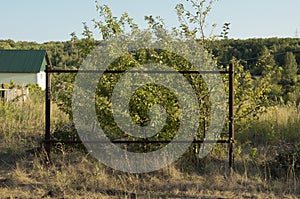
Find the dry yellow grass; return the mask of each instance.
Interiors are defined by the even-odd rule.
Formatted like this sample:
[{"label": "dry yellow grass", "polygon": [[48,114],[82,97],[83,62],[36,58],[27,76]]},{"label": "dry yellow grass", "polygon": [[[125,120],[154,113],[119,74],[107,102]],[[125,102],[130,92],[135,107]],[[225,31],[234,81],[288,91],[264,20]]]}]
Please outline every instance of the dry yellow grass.
[{"label": "dry yellow grass", "polygon": [[[199,169],[195,167],[184,158],[166,168],[148,174],[131,174],[119,172],[106,167],[85,153],[57,145],[52,154],[51,163],[46,165],[44,152],[32,153],[31,149],[37,147],[42,139],[44,126],[43,120],[44,114],[43,100],[29,102],[22,105],[5,105],[0,108],[2,112],[7,111],[10,115],[0,115],[0,121],[3,122],[0,128],[0,198],[131,198],[163,198],[204,198],[208,199],[217,198],[300,198],[300,192],[299,175],[283,175],[278,178],[269,178],[265,170],[268,166],[262,166],[271,158],[267,148],[258,148],[254,157],[252,148],[248,146],[236,150],[236,171],[232,176],[228,176],[227,147],[217,145],[215,150],[204,160],[200,160]],[[53,125],[58,122],[67,122],[67,117],[53,105]],[[278,115],[282,122],[288,123],[288,119]],[[283,109],[279,113],[292,114],[289,110]],[[275,114],[263,116],[262,120],[266,120]]]},{"label": "dry yellow grass", "polygon": [[203,173],[196,172],[190,173],[179,170],[175,164],[155,172],[146,174],[131,174],[115,171],[101,164],[91,157],[77,151],[71,152],[66,150],[65,153],[56,153],[52,154],[52,163],[45,166],[44,155],[38,156],[32,154],[17,160],[15,166],[11,165],[10,169],[1,169],[7,171],[1,173],[0,184],[0,189],[1,197],[6,198],[12,197],[29,198],[40,198],[44,197],[53,198],[148,198],[259,198],[298,198],[300,195],[299,190],[294,190],[287,182],[282,179],[274,180],[270,181],[262,179],[258,175],[244,174],[237,172],[230,176],[225,172],[221,172],[215,169],[221,165],[216,165],[214,161],[206,163],[207,172]]}]

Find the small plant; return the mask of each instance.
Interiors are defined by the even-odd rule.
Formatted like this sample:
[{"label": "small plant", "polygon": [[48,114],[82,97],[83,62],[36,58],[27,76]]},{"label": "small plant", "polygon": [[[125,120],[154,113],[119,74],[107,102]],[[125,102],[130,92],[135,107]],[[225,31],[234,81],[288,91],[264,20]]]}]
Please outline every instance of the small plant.
[{"label": "small plant", "polygon": [[[60,122],[55,125],[54,133],[53,131],[52,136],[52,138],[57,141],[59,146],[67,149],[68,148],[72,148],[78,150],[85,150],[85,148],[81,142],[80,138],[77,133],[77,131],[73,123],[72,122],[64,123]],[[66,141],[66,143],[63,142]]]},{"label": "small plant", "polygon": [[293,144],[282,144],[277,150],[278,154],[276,155],[274,163],[273,162],[274,169],[279,171],[280,172],[289,171],[289,170],[294,172],[298,174],[300,174],[300,144],[295,145]]}]

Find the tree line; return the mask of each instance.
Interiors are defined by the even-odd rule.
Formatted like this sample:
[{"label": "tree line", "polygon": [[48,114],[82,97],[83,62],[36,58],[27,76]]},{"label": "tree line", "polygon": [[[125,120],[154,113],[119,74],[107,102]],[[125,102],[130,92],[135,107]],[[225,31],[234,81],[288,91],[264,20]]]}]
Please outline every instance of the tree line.
[{"label": "tree line", "polygon": [[[296,61],[300,68],[300,38],[255,38],[253,39],[226,39],[210,41],[209,46],[214,56],[218,59],[220,64],[227,64],[234,57],[239,60],[244,65],[246,69],[250,70],[253,75],[261,75],[262,68],[257,69],[256,65],[260,58],[266,55],[263,53],[270,53],[274,60],[274,64],[281,67],[285,66],[285,55],[288,53],[292,53],[295,57]],[[42,49],[47,50],[52,62],[52,65],[56,67],[73,67],[79,64],[78,60],[83,58],[80,52],[80,48],[75,41],[71,39],[68,41],[53,41],[42,43],[22,41],[14,41],[10,39],[5,40],[0,40],[0,49],[30,49],[35,50]],[[100,41],[95,41],[96,45],[100,43]],[[268,52],[264,51],[268,48]]]},{"label": "tree line", "polygon": [[[208,47],[218,62],[219,65],[226,65],[234,58],[242,64],[246,70],[250,72],[253,78],[258,78],[269,71],[273,72],[271,89],[269,96],[271,100],[280,100],[286,102],[294,102],[298,104],[300,100],[299,88],[300,84],[299,72],[300,62],[300,38],[255,38],[253,39],[229,39],[213,40],[208,43]],[[62,68],[66,69],[71,68],[76,68],[80,65],[86,54],[87,53],[82,52],[83,46],[81,45],[86,43],[85,39],[78,39],[75,35],[71,34],[72,38],[68,41],[53,41],[42,43],[22,41],[4,40],[0,40],[0,49],[42,49],[47,50],[53,66],[57,68]],[[93,40],[94,45],[100,44],[100,41]]]}]

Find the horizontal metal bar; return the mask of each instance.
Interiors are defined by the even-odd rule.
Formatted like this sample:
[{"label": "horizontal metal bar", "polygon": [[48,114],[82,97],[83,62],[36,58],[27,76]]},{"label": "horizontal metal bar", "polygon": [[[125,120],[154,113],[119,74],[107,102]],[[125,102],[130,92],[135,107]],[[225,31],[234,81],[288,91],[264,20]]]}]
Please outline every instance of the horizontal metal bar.
[{"label": "horizontal metal bar", "polygon": [[105,73],[110,74],[108,73],[115,74],[119,74],[127,72],[130,73],[151,73],[166,74],[166,73],[170,74],[174,73],[191,74],[229,74],[229,71],[164,71],[154,70],[150,71],[134,70],[128,70],[130,71],[124,70],[56,70],[52,69],[54,70],[47,70],[44,72],[49,73]]},{"label": "horizontal metal bar", "polygon": [[[160,144],[164,143],[166,144],[172,142],[168,140],[160,140],[162,141],[156,140],[137,140],[133,141],[125,140],[121,140],[103,141],[100,140],[96,141],[83,141],[65,140],[45,140],[44,143],[59,143],[74,144],[78,143],[95,144],[111,144],[109,143],[117,144]],[[230,141],[228,140],[194,140],[192,143],[230,143]],[[191,143],[191,142],[192,141],[182,140],[180,141],[171,141],[174,143]]]}]

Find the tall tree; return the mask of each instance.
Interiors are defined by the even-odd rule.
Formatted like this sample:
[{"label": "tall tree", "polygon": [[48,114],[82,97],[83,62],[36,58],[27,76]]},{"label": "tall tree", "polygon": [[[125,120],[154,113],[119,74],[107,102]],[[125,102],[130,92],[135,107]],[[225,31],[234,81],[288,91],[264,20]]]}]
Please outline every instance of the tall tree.
[{"label": "tall tree", "polygon": [[270,72],[270,70],[272,70],[276,64],[274,57],[271,53],[271,51],[265,46],[263,46],[255,68],[253,72],[254,75],[265,75],[265,74]]},{"label": "tall tree", "polygon": [[287,52],[284,60],[285,63],[282,75],[281,83],[283,87],[284,93],[284,98],[286,102],[296,102],[300,96],[295,92],[297,88],[297,75],[298,67],[295,55],[291,52]]},{"label": "tall tree", "polygon": [[[210,50],[207,44],[213,37],[206,38],[204,30],[206,25],[206,17],[210,10],[214,0],[186,0],[192,4],[192,9],[187,11],[181,3],[176,7],[177,13],[181,24],[179,29],[174,28],[170,35],[166,29],[160,19],[149,16],[145,18],[149,26],[147,31],[141,30],[133,23],[133,19],[129,17],[126,13],[119,18],[113,16],[109,7],[97,4],[97,10],[99,11],[100,19],[94,21],[95,27],[100,33],[104,40],[119,35],[126,33],[125,28],[129,26],[129,32],[135,33],[136,37],[142,34],[144,40],[148,41],[152,38],[150,33],[157,35],[162,34],[171,41],[181,35],[183,39],[198,39],[210,53]],[[266,75],[255,82],[251,77],[250,72],[245,70],[238,60],[233,60],[236,69],[235,82],[235,93],[236,97],[235,104],[236,121],[240,124],[237,129],[241,129],[248,125],[250,120],[258,116],[258,114],[265,109],[266,94],[269,90],[270,75]],[[191,70],[191,65],[181,58],[176,56],[168,51],[161,51],[153,49],[141,49],[141,50],[129,52],[116,61],[111,65],[112,69],[127,70],[137,66],[149,63],[163,63],[178,70]],[[105,74],[101,83],[97,89],[97,96],[96,103],[99,117],[104,117],[99,119],[110,134],[111,138],[117,138],[123,136],[122,132],[118,129],[111,125],[114,121],[111,112],[110,94],[118,81],[119,77],[111,74]],[[149,119],[147,115],[149,108],[157,99],[155,94],[161,92],[164,94],[165,90],[149,85],[144,90],[140,90],[132,100],[132,116],[136,123],[143,124],[147,124]],[[203,130],[205,123],[210,120],[210,106],[208,91],[201,76],[193,75],[187,77],[197,92],[197,97],[199,98],[201,109],[208,113],[203,113],[198,117],[201,123],[198,134],[198,138],[203,138]],[[62,109],[72,117],[71,100],[73,85],[61,83],[61,79],[57,78],[54,84],[62,90],[56,96],[56,101]],[[87,41],[94,41],[89,29],[85,27],[84,33],[88,33],[83,35],[86,40],[82,40],[86,45],[78,45],[82,52],[90,53],[91,44]],[[173,137],[173,128],[177,126],[171,125],[166,129],[167,133],[161,136]],[[168,95],[163,95],[165,98],[166,106],[176,105],[176,101],[171,101]],[[140,95],[149,101],[141,100],[147,105],[145,109],[138,107]],[[107,59],[115,55],[114,48],[108,53]],[[170,116],[170,122],[178,121],[174,113],[174,117]],[[199,148],[196,146],[193,151],[197,153]],[[177,112],[176,107],[170,111]],[[185,19],[190,19],[185,24]],[[74,41],[78,40],[73,35]],[[182,53],[185,50],[182,45]],[[225,31],[229,30],[225,26]],[[227,32],[223,34],[227,37]]]},{"label": "tall tree", "polygon": [[297,80],[297,75],[298,67],[295,55],[291,52],[287,52],[284,59],[285,63],[283,72],[282,77],[282,85],[287,86],[291,86],[295,84]]},{"label": "tall tree", "polygon": [[282,95],[283,94],[282,90],[282,86],[280,85],[279,84],[281,80],[282,74],[282,68],[277,66],[273,55],[271,50],[269,50],[267,46],[263,46],[261,51],[261,55],[259,57],[254,69],[252,70],[252,74],[255,75],[259,76],[259,78],[266,78],[270,81],[268,83],[270,87],[270,91],[268,95],[269,98],[274,101],[278,101],[278,97]]}]

